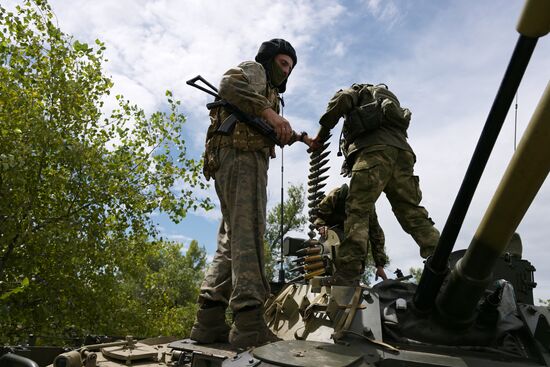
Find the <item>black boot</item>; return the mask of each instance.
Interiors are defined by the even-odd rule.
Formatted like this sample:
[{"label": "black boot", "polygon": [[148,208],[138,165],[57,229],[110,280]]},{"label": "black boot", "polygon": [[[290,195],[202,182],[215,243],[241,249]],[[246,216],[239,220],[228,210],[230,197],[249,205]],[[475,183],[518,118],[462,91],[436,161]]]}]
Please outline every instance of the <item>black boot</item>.
[{"label": "black boot", "polygon": [[191,330],[190,339],[197,341],[198,343],[207,344],[217,342],[227,343],[230,327],[225,323],[225,312],[226,306],[219,302],[211,302],[209,301],[202,304],[197,313],[196,320]]},{"label": "black boot", "polygon": [[281,340],[268,327],[264,318],[264,308],[261,306],[247,309],[239,311],[234,315],[234,321],[229,334],[229,341],[234,347],[241,348],[246,348],[259,346],[264,344]]},{"label": "black boot", "polygon": [[344,286],[355,287],[359,286],[362,275],[364,271],[364,267],[361,263],[357,262],[358,263],[340,264],[337,268],[333,276],[332,275],[331,285],[340,286]]}]

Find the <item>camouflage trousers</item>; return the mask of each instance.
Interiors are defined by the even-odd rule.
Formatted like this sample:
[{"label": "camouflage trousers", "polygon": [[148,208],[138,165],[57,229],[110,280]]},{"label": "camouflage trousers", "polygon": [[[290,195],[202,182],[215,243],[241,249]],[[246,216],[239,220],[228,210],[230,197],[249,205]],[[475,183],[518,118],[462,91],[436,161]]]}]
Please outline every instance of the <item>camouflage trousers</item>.
[{"label": "camouflage trousers", "polygon": [[384,232],[379,223],[375,208],[373,205],[373,210],[369,214],[369,244],[371,247],[371,252],[375,266],[384,266],[387,264],[388,260],[385,250],[385,236]]},{"label": "camouflage trousers", "polygon": [[258,306],[263,304],[271,290],[265,275],[263,242],[266,223],[267,173],[269,162],[269,147],[256,151],[244,151],[229,147],[218,149],[219,167],[214,175],[216,191],[220,201],[222,218],[218,234],[217,250],[200,289],[199,303],[209,300],[228,304],[233,312],[237,311],[247,306]]},{"label": "camouflage trousers", "polygon": [[337,265],[350,266],[355,269],[367,257],[369,234],[369,217],[373,210],[376,201],[383,191],[386,195],[395,215],[402,228],[411,235],[420,248],[421,256],[425,257],[426,253],[433,251],[439,240],[439,233],[425,208],[419,205],[422,195],[419,186],[418,176],[413,176],[413,168],[415,161],[415,156],[410,152],[390,146],[379,146],[380,150],[364,149],[358,152],[353,165],[349,191],[346,201],[345,239],[340,246]]}]

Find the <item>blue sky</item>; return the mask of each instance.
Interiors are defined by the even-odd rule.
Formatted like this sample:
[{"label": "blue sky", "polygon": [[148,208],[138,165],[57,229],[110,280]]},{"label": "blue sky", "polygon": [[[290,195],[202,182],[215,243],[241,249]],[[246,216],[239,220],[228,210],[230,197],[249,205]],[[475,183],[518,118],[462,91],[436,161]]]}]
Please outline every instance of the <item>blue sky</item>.
[{"label": "blue sky", "polygon": [[[261,41],[277,37],[289,40],[298,52],[298,63],[288,82],[284,114],[296,130],[314,134],[327,102],[334,92],[355,82],[386,83],[413,113],[408,139],[417,156],[416,172],[419,176],[425,205],[440,230],[444,225],[518,36],[514,29],[524,2],[505,0],[457,0],[453,1],[403,0],[365,0],[347,1],[309,0],[211,1],[191,0],[119,1],[53,0],[52,5],[62,29],[81,41],[92,42],[99,37],[106,45],[108,62],[104,69],[115,81],[114,94],[122,94],[149,112],[164,108],[164,91],[169,88],[182,103],[182,111],[187,117],[185,135],[191,155],[200,157],[208,120],[205,104],[211,100],[208,96],[185,85],[185,80],[200,74],[216,85],[224,71],[242,61],[253,59]],[[550,252],[546,250],[550,236],[550,187],[547,181],[543,186],[519,228],[524,247],[524,256],[537,267],[535,297],[550,299]],[[514,113],[511,109],[481,181],[454,249],[467,247],[514,150]],[[547,37],[540,40],[519,90],[518,141],[549,79],[550,41]],[[163,237],[187,243],[194,238],[212,255],[221,213],[217,210],[191,214],[181,224],[175,225],[162,215],[156,217]],[[386,247],[391,260],[389,271],[423,265],[416,246],[398,225],[384,196],[377,203],[380,222],[386,233]],[[294,145],[285,149],[285,184],[306,184],[308,160],[304,145]],[[271,161],[268,190],[269,208],[280,202],[280,150],[277,158]],[[339,174],[341,159],[336,155],[340,124],[333,132],[329,188],[345,182]],[[212,189],[200,194],[217,199]],[[114,106],[114,101],[106,101],[108,106]]]}]

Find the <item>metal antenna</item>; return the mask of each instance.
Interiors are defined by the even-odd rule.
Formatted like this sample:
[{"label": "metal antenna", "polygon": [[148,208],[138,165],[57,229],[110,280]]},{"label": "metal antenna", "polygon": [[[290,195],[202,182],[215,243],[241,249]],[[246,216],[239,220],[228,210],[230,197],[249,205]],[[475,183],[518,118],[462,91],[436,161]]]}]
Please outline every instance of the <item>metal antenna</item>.
[{"label": "metal antenna", "polygon": [[[283,251],[284,235],[283,231],[284,229],[284,176],[284,146],[281,146],[281,192],[280,215],[280,251],[279,266],[278,283],[282,284],[285,282],[284,261]],[[284,117],[284,100],[281,96],[281,116]]]}]

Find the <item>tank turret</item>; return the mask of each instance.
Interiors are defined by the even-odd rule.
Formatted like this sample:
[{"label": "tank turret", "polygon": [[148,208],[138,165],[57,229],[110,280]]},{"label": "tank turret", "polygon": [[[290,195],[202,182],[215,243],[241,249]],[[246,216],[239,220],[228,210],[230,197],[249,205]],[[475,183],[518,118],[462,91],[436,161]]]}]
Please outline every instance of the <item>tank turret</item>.
[{"label": "tank turret", "polygon": [[459,260],[451,273],[448,282],[438,296],[436,301],[438,312],[457,323],[471,323],[475,315],[476,305],[492,277],[492,271],[499,256],[503,254],[516,229],[539,189],[544,182],[550,169],[550,110],[550,83],[547,88],[492,200],[463,258]]},{"label": "tank turret", "polygon": [[[524,9],[517,26],[520,35],[507,69],[491,109],[463,181],[442,232],[438,246],[434,254],[427,262],[422,275],[418,290],[415,295],[414,304],[417,309],[427,311],[433,307],[435,299],[448,272],[448,260],[477,186],[502,126],[513,99],[539,38],[547,34],[550,30],[550,20],[548,2],[535,0],[526,2]],[[499,256],[501,249],[495,248],[493,253],[479,253],[477,258],[489,261],[481,268],[490,269],[491,263],[489,259]],[[482,231],[497,231],[501,229],[495,219],[486,225],[494,226]],[[498,239],[506,244],[512,235],[507,228],[506,237]],[[530,150],[523,153],[522,161],[527,159],[526,154],[535,153]],[[483,245],[473,245],[477,249],[488,247]],[[524,212],[518,215],[516,227]],[[521,186],[520,181],[509,185]],[[500,201],[506,202],[507,198],[501,198]],[[536,182],[529,185],[536,186]],[[480,283],[479,288],[484,288]],[[538,190],[538,185],[534,190]]]}]

